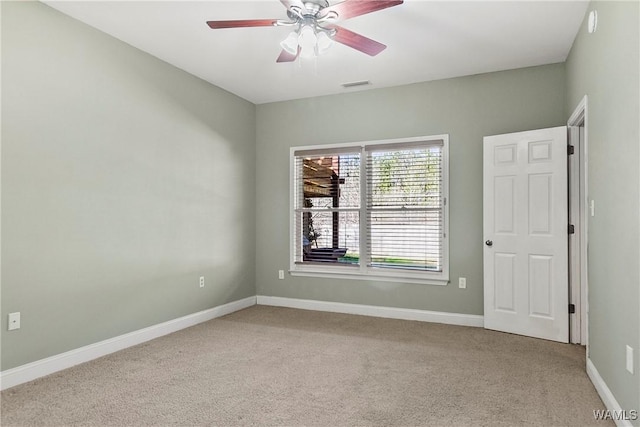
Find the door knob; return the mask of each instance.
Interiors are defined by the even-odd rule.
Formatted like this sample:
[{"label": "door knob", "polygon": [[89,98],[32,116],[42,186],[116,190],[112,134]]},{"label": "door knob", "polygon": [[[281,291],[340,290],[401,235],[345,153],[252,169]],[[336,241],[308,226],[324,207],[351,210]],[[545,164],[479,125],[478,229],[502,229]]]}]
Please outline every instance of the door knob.
[{"label": "door knob", "polygon": [[491,247],[493,245],[493,241],[492,240],[488,240],[484,243],[488,246]]}]

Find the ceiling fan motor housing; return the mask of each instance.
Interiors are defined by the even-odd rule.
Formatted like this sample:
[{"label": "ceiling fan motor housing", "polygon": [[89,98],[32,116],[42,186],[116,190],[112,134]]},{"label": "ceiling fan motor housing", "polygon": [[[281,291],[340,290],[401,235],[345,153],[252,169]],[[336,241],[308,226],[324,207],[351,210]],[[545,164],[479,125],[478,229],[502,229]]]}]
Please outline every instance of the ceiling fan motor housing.
[{"label": "ceiling fan motor housing", "polygon": [[291,9],[296,7],[294,6],[287,10],[287,14],[290,19],[295,21],[302,18],[309,19],[314,19],[319,11],[329,6],[328,0],[308,0],[303,3],[305,10],[299,10],[299,14],[297,14]]}]

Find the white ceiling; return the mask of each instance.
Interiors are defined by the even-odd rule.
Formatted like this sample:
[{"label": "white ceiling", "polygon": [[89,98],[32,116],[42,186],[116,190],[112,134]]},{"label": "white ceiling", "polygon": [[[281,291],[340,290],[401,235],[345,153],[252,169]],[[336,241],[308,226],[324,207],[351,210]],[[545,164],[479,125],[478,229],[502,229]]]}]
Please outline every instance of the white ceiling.
[{"label": "white ceiling", "polygon": [[[315,59],[300,59],[293,63],[275,63],[281,49],[279,44],[292,29],[285,27],[267,27],[211,30],[205,23],[209,20],[244,19],[286,19],[286,8],[277,0],[243,1],[219,1],[44,1],[50,6],[121,40],[256,104],[390,86],[560,62],[565,60],[587,9],[588,1],[445,1],[405,0],[404,4],[340,22],[342,26],[387,45],[387,49],[374,58],[339,44],[334,45],[328,53]],[[371,85],[358,88],[344,89],[342,83],[369,80]]]}]

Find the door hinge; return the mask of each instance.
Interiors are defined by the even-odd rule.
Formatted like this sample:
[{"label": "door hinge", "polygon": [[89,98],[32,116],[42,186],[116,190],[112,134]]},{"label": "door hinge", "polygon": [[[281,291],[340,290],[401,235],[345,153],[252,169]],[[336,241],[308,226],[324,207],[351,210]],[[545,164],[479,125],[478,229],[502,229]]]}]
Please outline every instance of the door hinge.
[{"label": "door hinge", "polygon": [[570,315],[575,313],[575,304],[569,304],[568,310]]},{"label": "door hinge", "polygon": [[572,145],[568,145],[567,148],[567,154],[569,155],[573,155],[575,152],[575,147]]},{"label": "door hinge", "polygon": [[574,234],[575,232],[575,228],[573,224],[569,224],[568,229],[568,234]]}]

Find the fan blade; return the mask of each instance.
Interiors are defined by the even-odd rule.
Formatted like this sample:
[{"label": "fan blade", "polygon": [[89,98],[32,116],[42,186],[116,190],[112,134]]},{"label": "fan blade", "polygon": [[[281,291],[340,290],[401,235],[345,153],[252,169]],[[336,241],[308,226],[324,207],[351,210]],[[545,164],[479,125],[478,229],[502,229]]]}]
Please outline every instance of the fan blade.
[{"label": "fan blade", "polygon": [[287,50],[282,50],[282,51],[276,61],[277,63],[288,62],[292,62],[296,60],[302,50],[299,46],[296,54],[294,55],[286,51]]},{"label": "fan blade", "polygon": [[334,37],[334,41],[345,45],[371,56],[375,56],[386,49],[386,45],[380,43],[359,34],[351,31],[343,27],[333,25],[329,28],[333,28],[337,31]]},{"label": "fan blade", "polygon": [[317,17],[319,19],[326,17],[330,12],[334,12],[338,15],[337,19],[344,20],[384,9],[402,4],[404,0],[345,0],[345,1],[323,9],[319,13]]},{"label": "fan blade", "polygon": [[208,26],[213,29],[234,28],[250,27],[254,27],[275,26],[278,20],[272,19],[263,19],[261,20],[237,20],[215,21],[207,21]]}]

